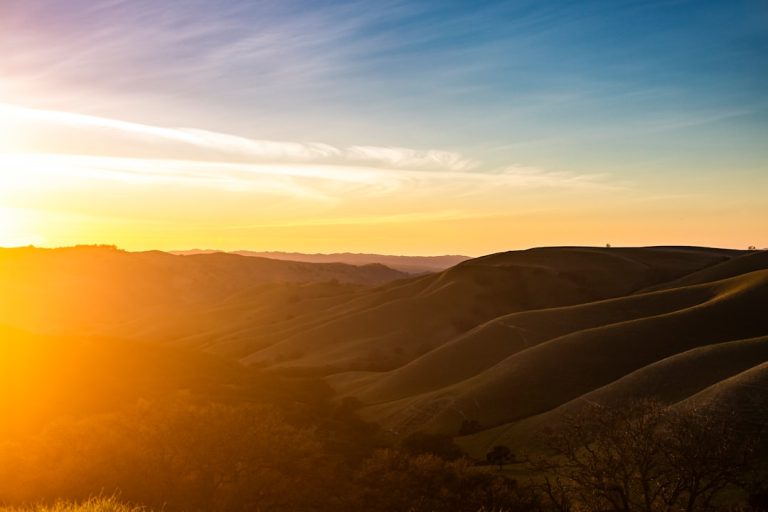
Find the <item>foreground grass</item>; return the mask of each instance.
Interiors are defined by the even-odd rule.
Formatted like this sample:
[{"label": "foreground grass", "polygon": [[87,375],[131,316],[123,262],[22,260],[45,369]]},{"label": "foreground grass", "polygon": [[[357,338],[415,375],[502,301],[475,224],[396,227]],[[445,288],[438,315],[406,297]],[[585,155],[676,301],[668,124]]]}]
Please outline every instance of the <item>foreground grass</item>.
[{"label": "foreground grass", "polygon": [[63,501],[52,504],[42,504],[20,507],[8,507],[0,506],[0,512],[152,512],[146,508],[129,505],[121,502],[115,497],[107,498],[93,498],[81,503],[76,503]]}]

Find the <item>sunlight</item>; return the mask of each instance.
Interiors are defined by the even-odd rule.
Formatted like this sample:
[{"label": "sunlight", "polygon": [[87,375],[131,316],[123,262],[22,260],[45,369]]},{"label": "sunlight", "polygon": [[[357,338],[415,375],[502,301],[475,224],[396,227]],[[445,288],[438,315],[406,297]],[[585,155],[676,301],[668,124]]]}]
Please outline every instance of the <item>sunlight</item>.
[{"label": "sunlight", "polygon": [[37,237],[31,234],[25,213],[19,209],[0,206],[0,247],[14,247],[40,244],[41,240]]},{"label": "sunlight", "polygon": [[[23,150],[27,145],[28,134],[16,111],[8,105],[0,103],[0,157],[4,153],[14,153]],[[5,165],[0,170],[6,170]]]},{"label": "sunlight", "polygon": [[23,156],[12,154],[5,154],[0,151],[0,207],[9,207],[13,201],[18,201],[23,190],[31,188],[36,183],[41,181],[34,176],[39,175],[33,167],[26,162]]},{"label": "sunlight", "polygon": [[20,229],[18,218],[14,211],[6,208],[0,208],[0,246],[8,246],[15,245],[15,239]]}]

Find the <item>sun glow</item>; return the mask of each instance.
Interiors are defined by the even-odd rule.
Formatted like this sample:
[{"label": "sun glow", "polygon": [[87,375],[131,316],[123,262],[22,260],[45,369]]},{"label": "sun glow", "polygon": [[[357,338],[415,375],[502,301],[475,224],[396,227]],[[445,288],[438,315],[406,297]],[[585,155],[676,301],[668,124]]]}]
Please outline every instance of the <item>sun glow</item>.
[{"label": "sun glow", "polygon": [[[377,252],[480,254],[519,246],[598,243],[608,238],[619,244],[680,242],[741,247],[753,242],[753,232],[763,232],[765,206],[757,198],[759,186],[743,196],[746,205],[759,213],[744,218],[724,217],[704,201],[706,191],[680,195],[661,192],[656,184],[614,179],[611,174],[481,161],[456,152],[395,147],[329,145],[324,143],[251,139],[223,132],[145,124],[64,111],[42,110],[0,102],[0,245],[70,245],[84,243],[113,243],[132,250],[211,246],[221,249],[292,250],[300,252],[337,252],[341,249]],[[694,230],[683,216],[679,223],[670,222],[669,214],[678,212],[683,203],[697,210],[700,218],[713,219]],[[651,240],[644,235],[620,240],[615,235],[632,225],[635,233],[656,233]],[[713,239],[712,226],[720,226],[725,234]],[[652,213],[642,205],[654,203]]]},{"label": "sun glow", "polygon": [[0,206],[0,246],[5,247],[12,247],[39,244],[41,240],[30,233],[24,212],[18,209]]}]

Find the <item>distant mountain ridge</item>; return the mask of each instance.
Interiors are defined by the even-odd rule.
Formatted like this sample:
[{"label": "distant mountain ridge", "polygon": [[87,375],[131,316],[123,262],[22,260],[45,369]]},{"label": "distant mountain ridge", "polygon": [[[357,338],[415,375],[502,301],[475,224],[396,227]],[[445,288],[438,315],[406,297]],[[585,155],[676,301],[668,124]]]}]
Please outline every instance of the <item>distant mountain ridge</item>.
[{"label": "distant mountain ridge", "polygon": [[[423,256],[387,255],[367,253],[330,253],[326,254],[320,253],[305,253],[274,251],[256,251],[240,250],[228,252],[229,253],[252,257],[260,257],[279,260],[293,261],[311,263],[342,263],[359,266],[370,264],[381,264],[399,271],[411,274],[417,274],[441,271],[467,260],[472,259],[468,256],[457,255]],[[186,251],[171,251],[172,254],[184,255],[199,254],[206,254],[224,251],[194,249]]]}]

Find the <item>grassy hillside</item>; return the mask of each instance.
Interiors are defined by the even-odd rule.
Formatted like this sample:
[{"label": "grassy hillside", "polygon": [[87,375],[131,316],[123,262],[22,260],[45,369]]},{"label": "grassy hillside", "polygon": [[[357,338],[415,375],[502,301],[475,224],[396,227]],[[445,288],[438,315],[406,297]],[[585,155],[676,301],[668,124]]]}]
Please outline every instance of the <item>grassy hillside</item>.
[{"label": "grassy hillside", "polygon": [[713,298],[701,304],[664,314],[609,324],[566,334],[514,354],[474,377],[435,391],[369,408],[368,416],[398,429],[425,428],[455,433],[464,418],[471,418],[489,427],[541,413],[607,384],[629,373],[666,357],[704,345],[765,334],[768,330],[768,321],[763,306],[768,300],[768,271],[760,271],[717,283],[720,292]]},{"label": "grassy hillside", "polygon": [[717,264],[733,256],[730,251],[684,248],[612,249],[576,248],[552,248],[504,253],[467,261],[438,274],[402,279],[403,274],[379,265],[357,267],[341,264],[301,263],[219,253],[179,256],[156,252],[128,253],[109,248],[83,248],[51,250],[19,249],[0,251],[0,322],[39,331],[80,333],[89,332],[199,348],[243,359],[246,363],[318,370],[327,374],[349,370],[387,370],[399,367],[500,316],[516,312],[584,303],[623,295]]},{"label": "grassy hillside", "polygon": [[128,253],[109,248],[27,249],[0,251],[0,321],[34,327],[39,331],[83,333],[212,352],[261,367],[320,372],[341,395],[357,397],[365,406],[364,415],[399,433],[425,428],[454,434],[463,420],[472,419],[489,428],[543,414],[665,358],[703,346],[767,334],[766,321],[759,305],[766,299],[766,253],[684,247],[616,248],[560,247],[501,253],[465,261],[440,273],[403,279],[400,273],[378,266],[360,267],[280,261],[218,253],[182,256],[159,253]]},{"label": "grassy hillside", "polygon": [[705,389],[681,402],[677,405],[678,409],[693,411],[698,414],[717,414],[724,415],[738,427],[744,431],[758,432],[765,436],[766,414],[768,407],[768,360],[763,362],[719,382],[713,384]]},{"label": "grassy hillside", "polygon": [[[539,448],[543,432],[561,429],[569,417],[596,406],[616,410],[639,399],[651,399],[686,415],[726,416],[746,432],[768,421],[768,315],[768,253],[686,247],[610,248],[565,247],[502,253],[466,261],[439,273],[405,278],[390,269],[285,262],[222,254],[175,256],[162,253],[127,253],[109,248],[0,251],[0,321],[16,326],[0,328],[0,372],[5,390],[0,396],[0,497],[16,504],[64,496],[78,501],[103,491],[124,490],[126,499],[163,507],[170,492],[174,511],[205,503],[218,510],[229,510],[227,502],[256,504],[269,495],[269,510],[309,506],[337,485],[351,510],[369,498],[355,493],[353,479],[370,493],[387,477],[381,500],[408,483],[397,475],[448,474],[482,484],[482,495],[495,487],[464,465],[417,458],[424,453],[375,452],[375,447],[395,447],[408,435],[424,430],[449,444],[452,437],[471,455],[481,460],[494,445],[505,444],[518,453]],[[122,507],[110,500],[82,505]],[[425,486],[414,484],[413,496],[423,496]],[[294,494],[301,482],[312,484]]]},{"label": "grassy hillside", "polygon": [[[702,285],[654,293],[635,295],[571,306],[544,309],[503,315],[481,325],[465,334],[387,374],[369,374],[356,380],[355,390],[357,396],[367,403],[385,402],[414,394],[438,389],[474,376],[516,353],[548,340],[573,332],[641,318],[648,318],[701,304],[715,297],[719,291],[717,286]],[[347,376],[330,379],[344,392],[347,387],[343,383]],[[366,380],[371,383],[366,388],[361,385]]]},{"label": "grassy hillside", "polygon": [[[597,404],[604,407],[618,407],[636,400],[653,399],[669,405],[695,402],[700,409],[705,397],[714,397],[716,389],[724,389],[724,383],[735,377],[734,386],[742,374],[762,365],[768,360],[768,335],[762,337],[718,343],[695,348],[663,359],[634,371],[615,381],[580,396],[546,412],[493,428],[462,438],[459,443],[471,453],[480,454],[486,453],[489,448],[498,444],[506,444],[512,446],[519,452],[531,450],[540,439],[540,435],[548,429],[557,429],[565,417],[577,415],[588,407]],[[733,401],[728,401],[728,411],[734,406],[741,414],[748,412]]]},{"label": "grassy hillside", "polygon": [[258,402],[310,401],[325,394],[325,388],[320,382],[308,385],[244,367],[236,362],[198,351],[94,336],[69,336],[32,334],[17,329],[0,326],[0,373],[4,390],[0,397],[0,433],[27,432],[37,429],[58,418],[83,418],[98,414],[111,413],[147,400],[153,401],[170,399],[179,395],[190,396],[202,401],[221,400],[227,401],[245,399]]},{"label": "grassy hillside", "polygon": [[123,335],[127,332],[119,323],[144,321],[153,323],[164,315],[183,314],[188,316],[201,307],[212,307],[234,295],[264,284],[328,282],[374,285],[402,278],[405,274],[380,265],[354,266],[337,263],[315,264],[272,260],[219,253],[189,256],[178,256],[160,252],[131,253],[108,247],[75,247],[59,249],[40,249],[32,248],[0,249],[0,323],[11,324],[35,330],[84,332],[89,330],[108,331]]},{"label": "grassy hillside", "polygon": [[122,502],[117,498],[112,497],[110,498],[94,498],[80,503],[60,501],[52,504],[41,504],[29,506],[17,507],[6,507],[0,506],[0,512],[150,512],[150,509],[143,507],[129,505]]},{"label": "grassy hillside", "polygon": [[649,291],[661,289],[670,289],[715,281],[737,276],[758,270],[768,268],[768,251],[748,251],[742,254],[718,264],[710,266],[677,279],[658,285],[648,288],[642,291]]},{"label": "grassy hillside", "polygon": [[274,344],[245,358],[246,362],[306,368],[320,368],[329,373],[345,370],[386,370],[394,368],[440,346],[475,327],[497,317],[514,312],[576,304],[623,295],[682,275],[725,260],[731,254],[726,251],[677,248],[618,249],[569,248],[548,248],[497,254],[464,262],[441,273],[390,285],[334,310],[321,312],[317,321],[300,322],[294,332],[284,331]]}]

